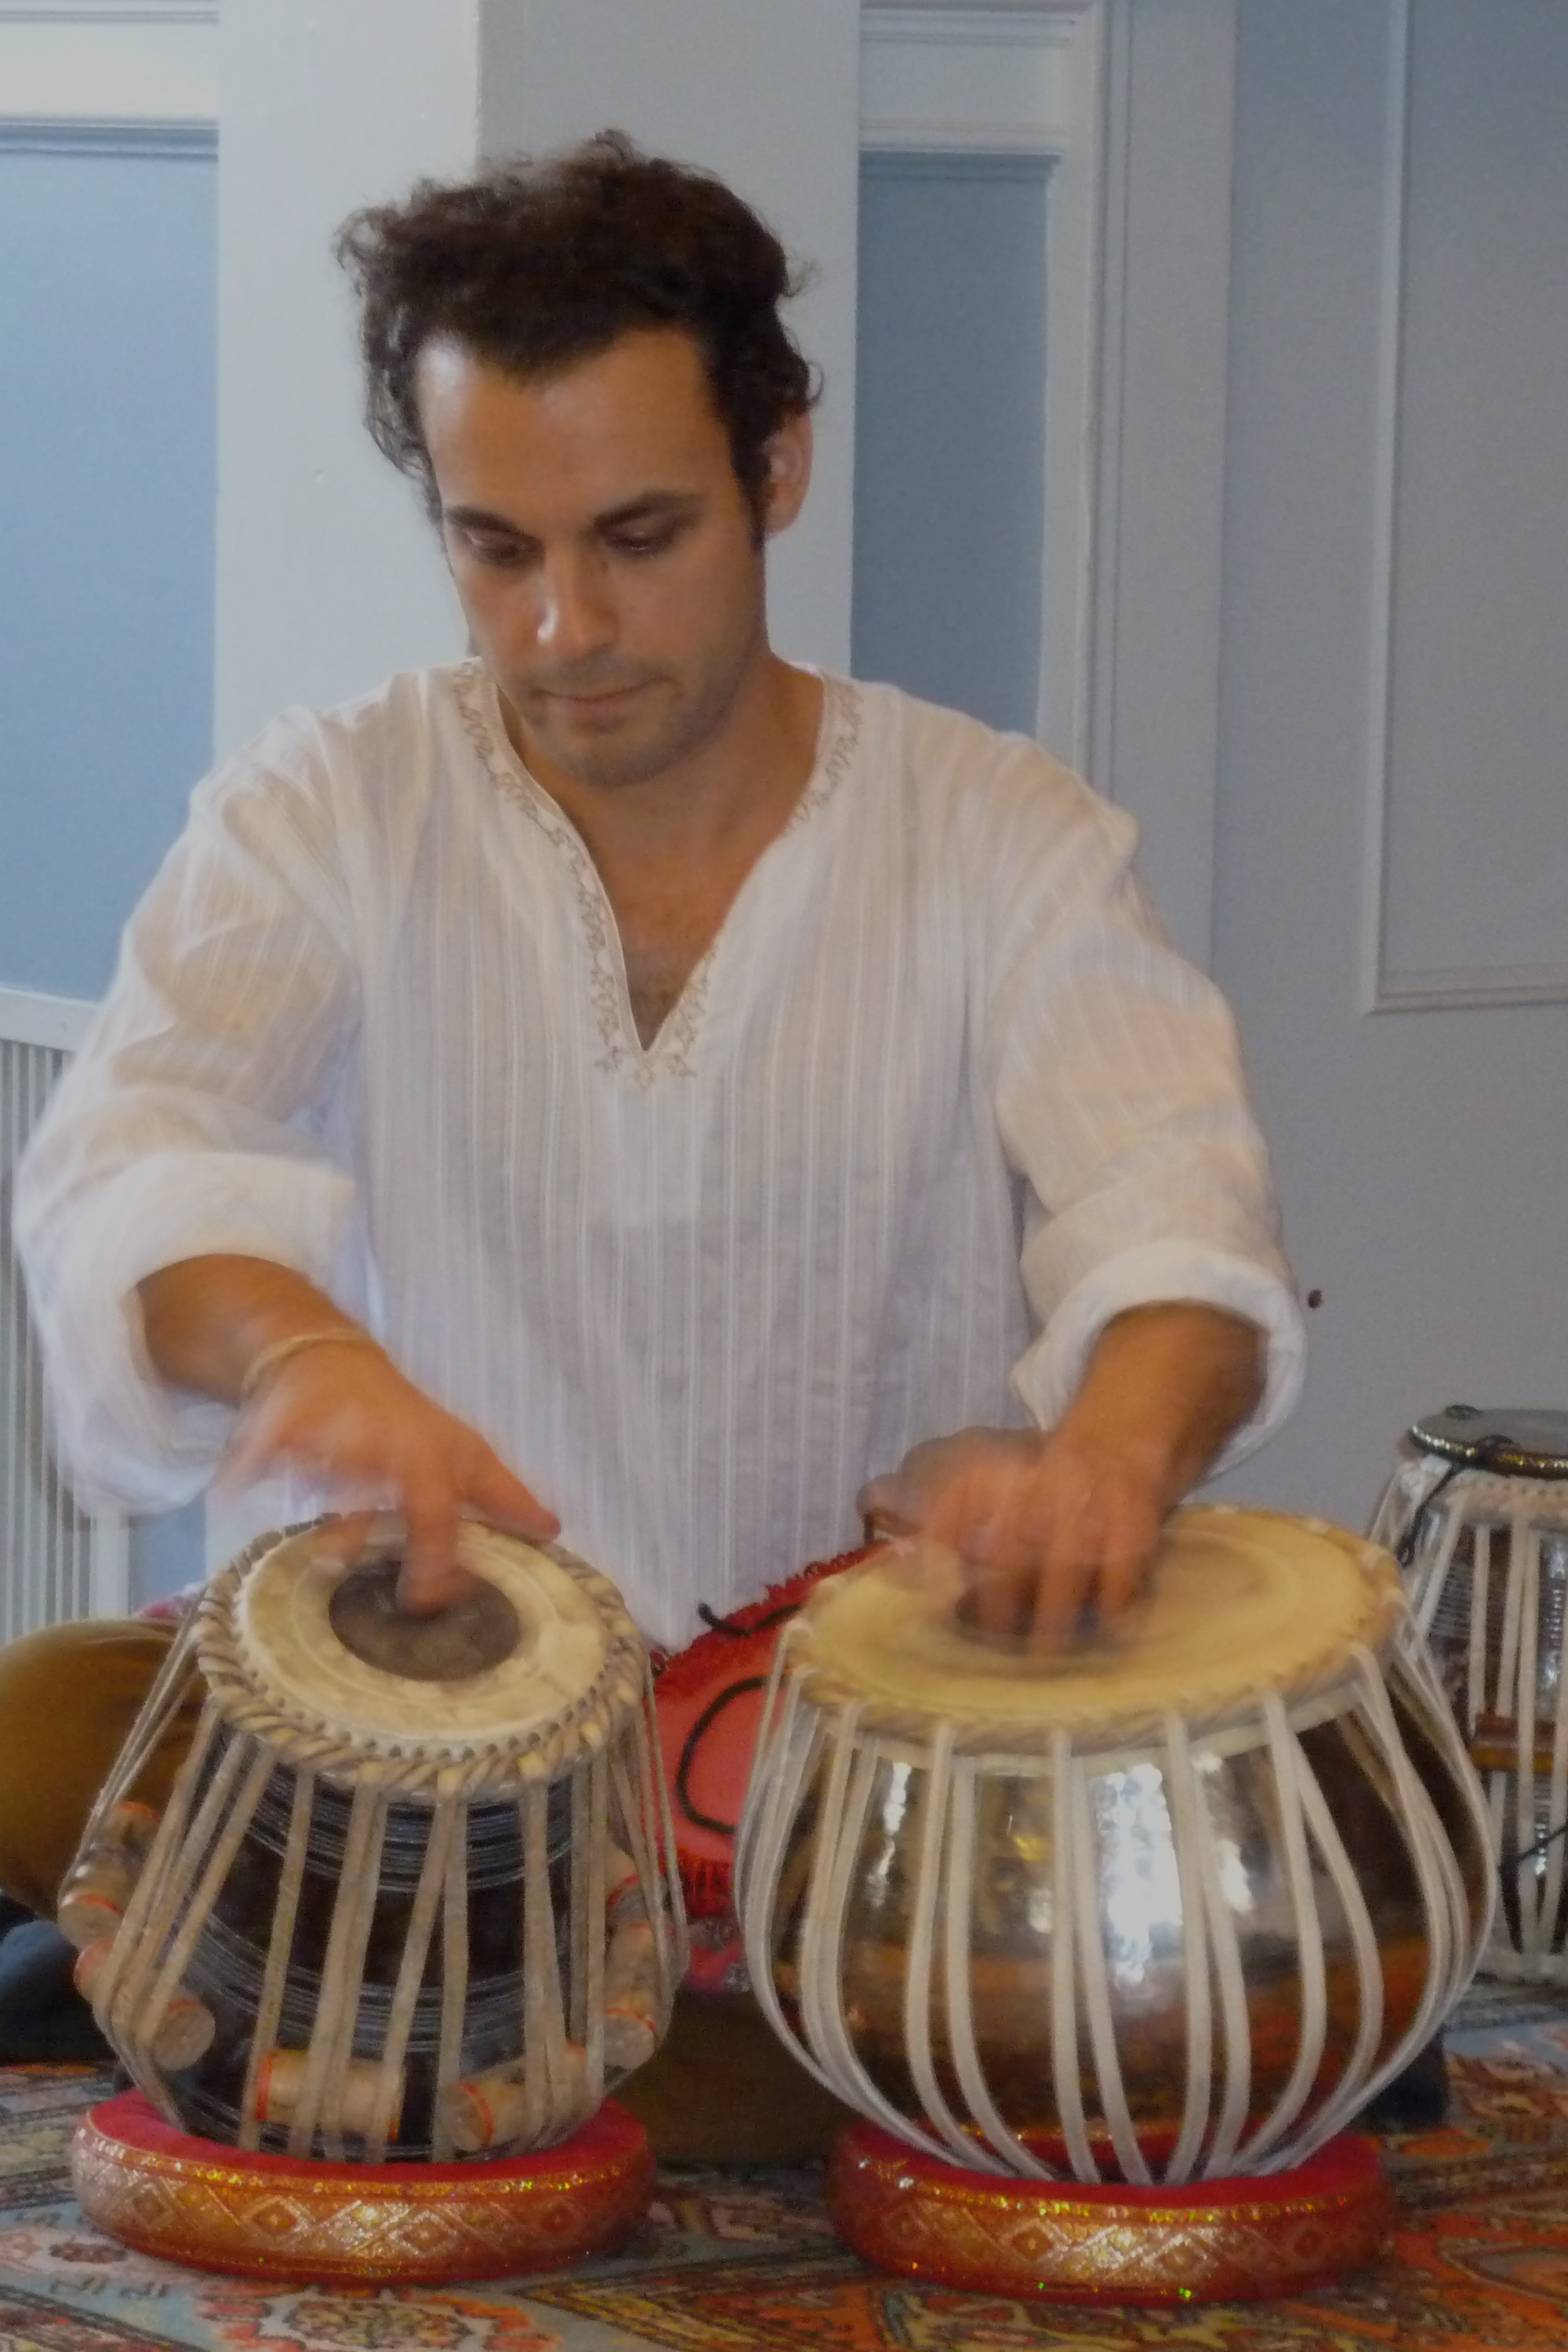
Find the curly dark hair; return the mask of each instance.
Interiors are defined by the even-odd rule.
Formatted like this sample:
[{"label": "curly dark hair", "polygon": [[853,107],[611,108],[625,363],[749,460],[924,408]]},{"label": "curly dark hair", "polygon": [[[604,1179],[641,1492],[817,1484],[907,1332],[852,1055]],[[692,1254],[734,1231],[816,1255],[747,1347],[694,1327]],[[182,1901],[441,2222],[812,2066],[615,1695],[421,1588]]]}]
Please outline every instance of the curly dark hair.
[{"label": "curly dark hair", "polygon": [[605,350],[628,331],[668,327],[689,332],[701,353],[715,408],[727,431],[734,469],[760,529],[769,441],[787,418],[807,412],[818,395],[814,373],[779,318],[779,305],[805,282],[765,223],[722,182],[707,172],[643,153],[625,133],[610,130],[556,155],[495,164],[469,184],[417,183],[405,203],[358,210],[340,229],[334,250],[359,293],[368,428],[381,451],[421,485],[433,520],[440,506],[416,405],[416,373],[420,352],[431,339],[450,339],[521,381],[553,373]]}]

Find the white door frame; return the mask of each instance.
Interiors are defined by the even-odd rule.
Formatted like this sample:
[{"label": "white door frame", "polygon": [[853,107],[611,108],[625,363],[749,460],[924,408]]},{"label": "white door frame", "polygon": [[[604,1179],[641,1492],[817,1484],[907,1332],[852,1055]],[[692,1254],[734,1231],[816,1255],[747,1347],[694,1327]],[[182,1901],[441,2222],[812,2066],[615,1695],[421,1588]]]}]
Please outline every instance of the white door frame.
[{"label": "white door frame", "polygon": [[1046,454],[1039,736],[1142,821],[1144,869],[1178,944],[1206,963],[1212,934],[1236,0],[1027,0],[1027,5],[897,5],[864,0],[860,132],[864,149],[1041,155],[1052,170],[1043,272],[1047,358],[1041,421]]}]

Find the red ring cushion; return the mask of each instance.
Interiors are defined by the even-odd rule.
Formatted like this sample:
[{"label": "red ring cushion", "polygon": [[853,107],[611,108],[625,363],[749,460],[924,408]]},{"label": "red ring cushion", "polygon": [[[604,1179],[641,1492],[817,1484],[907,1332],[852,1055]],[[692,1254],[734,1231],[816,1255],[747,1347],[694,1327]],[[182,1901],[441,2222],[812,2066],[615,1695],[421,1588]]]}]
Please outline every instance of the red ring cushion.
[{"label": "red ring cushion", "polygon": [[280,2279],[442,2281],[496,2277],[552,2267],[614,2246],[644,2219],[651,2196],[655,2162],[644,2127],[609,2100],[586,2125],[557,2145],[518,2157],[457,2163],[337,2163],[244,2150],[183,2133],[164,2121],[142,2094],[131,2091],[91,2108],[78,2128],[72,2149],[73,2185],[89,2220],[139,2251],[203,2269]]}]

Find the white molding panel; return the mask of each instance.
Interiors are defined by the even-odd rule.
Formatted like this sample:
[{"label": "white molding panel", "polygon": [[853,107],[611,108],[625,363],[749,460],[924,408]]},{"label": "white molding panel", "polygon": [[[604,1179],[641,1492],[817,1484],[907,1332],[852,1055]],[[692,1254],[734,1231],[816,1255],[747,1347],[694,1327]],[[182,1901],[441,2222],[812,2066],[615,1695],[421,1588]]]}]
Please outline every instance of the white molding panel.
[{"label": "white molding panel", "polygon": [[867,8],[862,27],[861,144],[869,150],[1058,152],[1082,132],[1081,79],[1079,64],[1087,21],[1100,13],[1093,0],[1074,0],[1070,6],[1015,8],[907,7]]},{"label": "white molding panel", "polygon": [[215,126],[218,119],[217,0],[64,0],[61,5],[8,5],[0,0],[0,122],[11,134],[6,144],[22,144],[19,134],[29,123],[59,140],[68,125],[100,124],[135,126],[150,134],[157,126]]},{"label": "white molding panel", "polygon": [[1095,405],[1101,313],[1100,239],[1105,160],[1102,76],[1108,11],[1105,0],[1070,0],[1070,5],[998,7],[931,6],[866,7],[862,19],[860,131],[862,152],[945,156],[957,167],[964,154],[1044,161],[1052,172],[1040,274],[1046,302],[1046,376],[1040,391],[1046,488],[1041,536],[1043,628],[1036,731],[1041,740],[1079,769],[1089,765],[1092,685],[1097,444]]},{"label": "white molding panel", "polygon": [[0,115],[0,153],[40,153],[84,156],[153,156],[170,161],[211,161],[217,153],[216,123],[152,119],[101,120],[37,116],[13,118]]},{"label": "white molding panel", "polygon": [[[1413,172],[1415,44],[1420,31],[1413,0],[1386,0],[1390,94],[1385,133],[1379,369],[1369,663],[1363,964],[1363,1009],[1378,1013],[1555,1003],[1568,1001],[1568,958],[1530,956],[1528,942],[1510,935],[1510,911],[1500,901],[1494,910],[1499,955],[1481,963],[1470,958],[1399,956],[1394,944],[1396,903],[1402,906],[1406,939],[1415,923],[1435,946],[1450,927],[1456,852],[1424,876],[1410,864],[1411,795],[1422,781],[1433,795],[1462,796],[1467,789],[1463,751],[1448,765],[1432,762],[1407,740],[1412,707],[1407,694],[1402,729],[1396,669],[1414,619],[1409,601],[1419,590],[1430,593],[1434,563],[1430,544],[1420,564],[1408,561],[1402,541],[1423,517],[1405,500],[1431,495],[1430,457],[1424,474],[1409,457],[1409,402],[1421,379],[1411,360],[1411,180]],[[1495,798],[1490,824],[1500,844],[1511,831],[1506,751],[1483,787]],[[1447,695],[1464,698],[1471,690],[1456,667],[1443,675],[1432,724],[1440,729]],[[1493,645],[1507,634],[1508,622],[1495,610],[1472,625],[1480,645]],[[1544,457],[1539,477],[1542,499],[1562,500],[1561,473]],[[1406,855],[1402,858],[1395,805],[1403,779]],[[1471,871],[1458,887],[1486,884],[1486,875]],[[1562,787],[1568,799],[1568,753],[1563,752]],[[1522,708],[1527,758],[1533,747]],[[1444,147],[1438,131],[1427,131],[1435,148]],[[1437,299],[1427,289],[1428,318]]]},{"label": "white molding panel", "polygon": [[214,24],[217,20],[218,0],[0,0],[0,23],[37,24],[52,26],[85,25]]},{"label": "white molding panel", "polygon": [[1402,314],[1407,197],[1410,42],[1408,0],[1385,0],[1390,56],[1384,141],[1376,438],[1374,467],[1368,692],[1365,887],[1363,927],[1363,997],[1366,1010],[1384,1010],[1384,918],[1388,842],[1395,532],[1398,482],[1398,424],[1402,371]]},{"label": "white molding panel", "polygon": [[1047,300],[1040,739],[1140,819],[1144,868],[1176,942],[1200,963],[1210,956],[1217,751],[1230,195],[1237,0],[1046,0],[1032,6],[866,6],[862,17],[861,136],[866,150],[1046,157],[1050,164],[1047,248],[1040,258]]},{"label": "white molding panel", "polygon": [[1131,811],[1142,827],[1142,867],[1177,947],[1205,967],[1212,952],[1226,427],[1230,226],[1237,0],[1108,0],[1098,68],[1102,115],[1098,212],[1089,237],[1099,288],[1099,323],[1085,427],[1093,431],[1092,610],[1085,625],[1090,700],[1083,769],[1097,787]]},{"label": "white molding panel", "polygon": [[1412,971],[1382,970],[1377,977],[1375,996],[1369,1009],[1378,1012],[1404,1012],[1434,1009],[1481,1009],[1491,1006],[1521,1006],[1568,1002],[1568,963],[1541,962],[1523,965],[1471,966],[1434,964]]}]

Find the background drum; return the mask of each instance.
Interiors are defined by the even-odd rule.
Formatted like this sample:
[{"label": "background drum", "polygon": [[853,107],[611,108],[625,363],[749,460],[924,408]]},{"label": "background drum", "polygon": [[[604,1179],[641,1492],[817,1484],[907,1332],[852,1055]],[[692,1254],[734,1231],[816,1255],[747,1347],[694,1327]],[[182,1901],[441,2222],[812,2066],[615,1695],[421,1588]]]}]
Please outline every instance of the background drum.
[{"label": "background drum", "polygon": [[1413,1424],[1374,1519],[1373,1534],[1394,1552],[1406,1572],[1414,1613],[1426,1633],[1472,1759],[1484,1779],[1502,1902],[1482,1965],[1502,1976],[1568,1982],[1568,1889],[1564,1878],[1564,1842],[1568,1835],[1568,1685],[1563,1670],[1565,1602],[1568,1599],[1568,1414],[1539,1411],[1482,1411],[1461,1404]]},{"label": "background drum", "polygon": [[1221,1509],[1177,1514],[1133,1625],[1117,1641],[1044,1662],[982,1644],[955,1618],[956,1585],[934,1596],[892,1552],[822,1585],[783,1633],[739,1844],[736,1878],[750,1971],[775,2027],[825,2085],[908,2145],[974,2171],[1148,2184],[1286,2168],[1321,2147],[1426,2038],[1470,1977],[1488,1927],[1491,1881],[1480,1794],[1386,1553],[1320,1523]]},{"label": "background drum", "polygon": [[[409,1620],[394,1606],[395,1559],[373,1559],[346,1576],[317,1562],[310,1531],[258,1547],[207,1586],[104,1791],[61,1899],[61,1924],[81,1947],[78,1973],[103,2029],[162,2116],[186,2132],[305,2159],[449,2158],[547,2146],[574,2131],[663,2035],[687,1950],[643,1645],[610,1582],[569,1557],[469,1527],[460,1557],[479,1580],[474,1597],[432,1620]],[[198,1732],[161,1821],[135,1805],[136,1776],[196,1674],[208,1692]]]},{"label": "background drum", "polygon": [[864,1548],[808,1565],[758,1600],[722,1616],[700,1606],[708,1629],[683,1650],[656,1663],[654,1689],[664,1771],[670,1796],[682,1887],[692,1947],[686,1990],[717,1997],[744,1983],[744,1968],[733,1897],[733,1850],[778,1636],[820,1580],[866,1559]]}]

